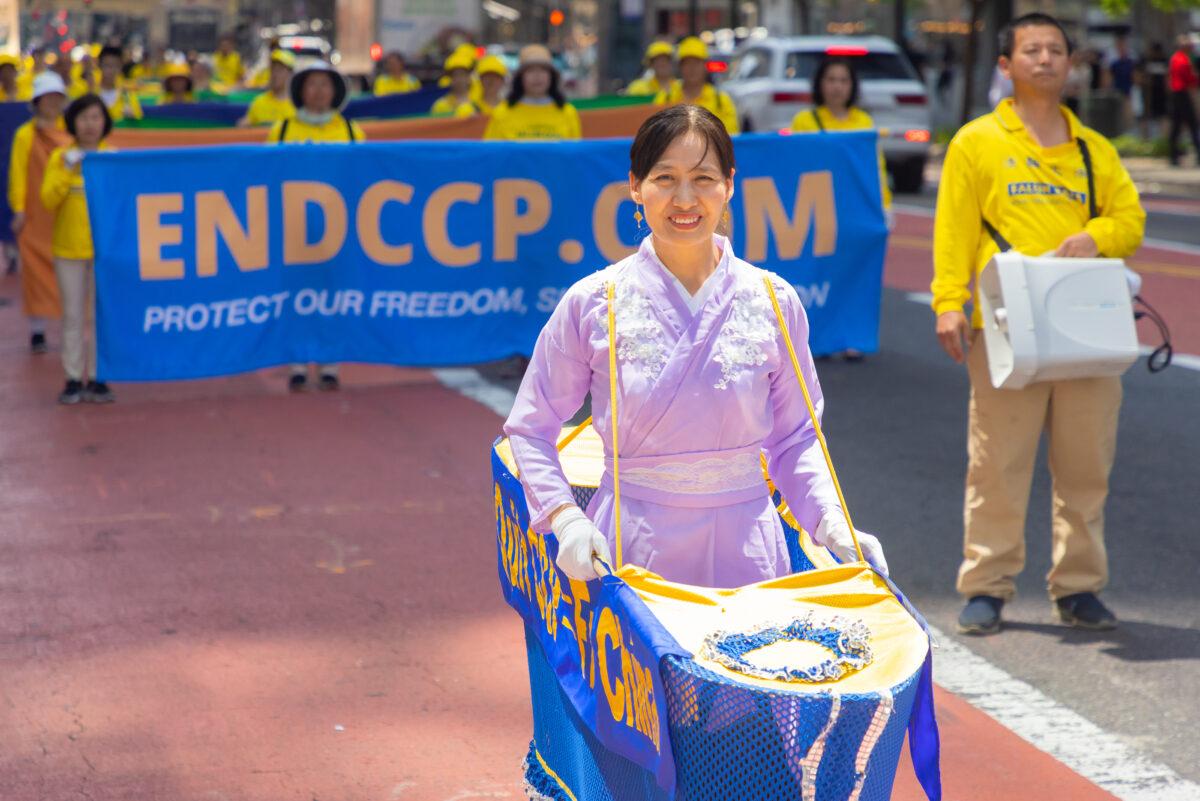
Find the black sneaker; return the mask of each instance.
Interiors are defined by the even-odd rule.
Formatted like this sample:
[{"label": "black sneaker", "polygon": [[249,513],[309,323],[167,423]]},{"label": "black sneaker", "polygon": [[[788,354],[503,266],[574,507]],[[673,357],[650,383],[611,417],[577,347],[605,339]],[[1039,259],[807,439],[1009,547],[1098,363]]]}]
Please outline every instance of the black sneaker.
[{"label": "black sneaker", "polygon": [[1062,597],[1055,602],[1055,608],[1058,619],[1068,625],[1091,630],[1103,631],[1115,629],[1118,624],[1117,618],[1100,600],[1095,593],[1085,592]]},{"label": "black sneaker", "polygon": [[45,335],[44,333],[35,333],[31,335],[30,342],[30,349],[32,354],[42,354],[47,352],[48,348]]},{"label": "black sneaker", "polygon": [[88,383],[85,392],[85,399],[93,403],[103,404],[107,403],[111,403],[116,399],[106,382],[98,381],[92,381]]},{"label": "black sneaker", "polygon": [[75,380],[68,380],[58,398],[59,404],[70,405],[77,404],[83,400],[83,396],[84,388],[82,382]]},{"label": "black sneaker", "polygon": [[1004,600],[993,596],[979,595],[971,597],[959,616],[957,624],[958,633],[974,635],[985,635],[994,634],[1000,631],[1001,623],[1001,610],[1004,604]]},{"label": "black sneaker", "polygon": [[302,392],[306,390],[307,386],[307,377],[303,374],[293,374],[289,377],[288,384],[288,388],[290,392]]},{"label": "black sneaker", "polygon": [[336,375],[328,374],[322,374],[319,379],[319,389],[322,391],[336,391],[340,389],[340,383],[339,379]]}]

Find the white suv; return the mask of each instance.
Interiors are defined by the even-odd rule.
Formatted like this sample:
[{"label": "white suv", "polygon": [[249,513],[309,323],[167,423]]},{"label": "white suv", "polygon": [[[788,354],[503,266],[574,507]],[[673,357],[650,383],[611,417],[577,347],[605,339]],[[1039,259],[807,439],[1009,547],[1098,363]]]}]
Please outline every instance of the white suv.
[{"label": "white suv", "polygon": [[880,132],[881,145],[897,192],[917,192],[921,187],[931,136],[931,113],[926,89],[911,64],[895,43],[883,37],[800,37],[771,37],[748,41],[737,52],[720,87],[736,102],[743,131],[771,132],[789,128],[796,113],[812,106],[811,79],[822,59],[829,56],[845,57],[854,65],[859,81],[858,105],[871,115]]}]

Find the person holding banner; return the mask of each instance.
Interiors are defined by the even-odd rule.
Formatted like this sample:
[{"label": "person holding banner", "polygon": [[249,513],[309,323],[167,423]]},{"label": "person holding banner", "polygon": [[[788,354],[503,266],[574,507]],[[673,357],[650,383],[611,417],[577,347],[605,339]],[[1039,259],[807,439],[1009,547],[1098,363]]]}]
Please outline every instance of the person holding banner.
[{"label": "person holding banner", "polygon": [[494,54],[481,58],[476,67],[481,93],[475,101],[485,114],[491,115],[495,109],[502,101],[508,70],[502,59]]},{"label": "person holding banner", "polygon": [[472,61],[456,53],[448,58],[444,65],[444,72],[450,80],[450,91],[434,103],[430,111],[431,116],[458,117],[471,117],[483,110],[471,100],[472,78]]},{"label": "person holding banner", "polygon": [[[384,73],[375,79],[372,93],[376,96],[385,96],[395,94],[404,94],[418,91],[422,88],[420,80],[407,71],[406,63],[402,54],[394,50],[386,55],[384,61]],[[467,67],[468,71],[473,66],[473,62]]]},{"label": "person holding banner", "polygon": [[83,400],[99,403],[110,403],[114,398],[110,389],[96,374],[97,360],[94,312],[95,285],[93,263],[93,247],[81,166],[86,153],[107,149],[104,139],[111,131],[113,123],[105,102],[98,95],[88,94],[72,102],[65,113],[65,124],[74,141],[71,146],[58,148],[53,152],[46,168],[40,194],[44,206],[55,214],[53,240],[54,267],[63,307],[62,359],[67,381],[58,401],[63,404],[75,404]]},{"label": "person holding banner", "polygon": [[295,116],[295,108],[290,95],[290,85],[294,70],[295,62],[294,55],[287,51],[277,49],[271,52],[269,68],[269,87],[252,101],[245,116],[238,122],[239,127],[271,124]]},{"label": "person holding banner", "polygon": [[[316,62],[297,72],[291,81],[291,97],[296,110],[295,116],[275,122],[266,141],[273,143],[351,143],[365,141],[365,135],[358,124],[343,117],[340,111],[348,100],[348,88],[345,78],[326,62]],[[319,379],[318,388],[324,391],[334,391],[340,389],[339,364],[323,364],[318,366]],[[287,388],[294,393],[307,389],[308,366],[303,363],[293,363]]]},{"label": "person holding banner", "polygon": [[57,73],[45,70],[34,80],[32,91],[33,118],[19,127],[14,134],[10,154],[8,200],[13,215],[11,224],[20,251],[23,307],[29,321],[31,353],[38,354],[46,352],[46,318],[60,316],[59,300],[46,247],[49,233],[47,214],[35,185],[33,197],[29,197],[29,186],[40,173],[46,155],[63,137],[62,111],[66,101],[66,85]]},{"label": "person holding banner", "polygon": [[19,78],[21,62],[17,56],[9,54],[0,54],[0,102],[10,102],[27,100],[31,95],[31,86],[27,92]]},{"label": "person holding banner", "polygon": [[731,136],[740,132],[737,110],[729,95],[719,90],[710,82],[708,70],[709,51],[707,45],[697,37],[688,37],[680,42],[677,49],[680,77],[656,95],[654,101],[656,105],[692,104],[707,109],[722,121]]},{"label": "person holding banner", "polygon": [[159,105],[185,104],[194,103],[193,91],[193,81],[190,67],[185,63],[173,63],[167,65],[162,72],[162,90],[159,100]]},{"label": "person holding banner", "polygon": [[[577,580],[596,579],[593,555],[609,563],[619,514],[625,562],[647,568],[672,582],[735,588],[792,572],[782,526],[763,479],[760,457],[765,450],[771,474],[801,526],[842,560],[857,561],[858,553],[813,424],[824,405],[808,343],[808,323],[800,297],[789,283],[736,257],[729,239],[718,234],[734,192],[734,147],[724,123],[706,109],[684,103],[661,110],[643,123],[630,150],[629,193],[649,231],[636,253],[569,288],[540,334],[505,428],[526,494],[532,529],[557,535],[559,568]],[[590,391],[594,426],[606,449],[605,474],[586,512],[576,505],[556,448],[562,424],[576,412]],[[888,572],[882,549],[876,538],[859,532],[863,555],[882,573]],[[613,448],[619,448],[621,501],[615,505]],[[812,417],[797,374],[811,390]],[[784,339],[779,320],[786,320],[790,341]]]},{"label": "person holding banner", "polygon": [[567,101],[561,89],[561,77],[553,62],[549,49],[542,45],[532,44],[522,48],[519,55],[519,67],[513,79],[512,86],[507,101],[496,108],[484,134],[484,140],[580,139],[582,135],[580,119],[576,108]]},{"label": "person holding banner", "polygon": [[121,73],[124,60],[121,48],[113,46],[105,46],[100,52],[98,59],[100,71],[100,79],[97,94],[103,99],[114,122],[126,119],[143,119],[143,113],[140,103],[136,95],[123,85]]},{"label": "person holding banner", "polygon": [[220,37],[217,51],[213,56],[213,72],[217,82],[226,86],[233,87],[241,84],[244,74],[244,68],[241,56],[235,49],[236,41],[234,34],[227,32]]},{"label": "person holding banner", "polygon": [[1015,595],[1015,577],[1023,570],[1028,497],[1040,440],[1045,430],[1053,484],[1052,567],[1047,577],[1048,593],[1058,618],[1069,625],[1096,630],[1114,629],[1118,619],[1096,596],[1107,583],[1108,569],[1104,538],[1104,509],[1115,452],[1122,387],[1119,377],[1098,377],[1033,383],[1021,389],[995,389],[991,383],[979,304],[968,319],[963,310],[971,295],[971,286],[996,253],[1012,249],[1028,255],[1052,254],[1062,258],[1128,257],[1138,249],[1144,234],[1145,217],[1136,188],[1109,139],[1083,125],[1060,100],[1070,69],[1072,45],[1061,23],[1051,15],[1032,13],[1013,20],[1000,35],[999,69],[1013,81],[1013,97],[1002,100],[993,111],[961,128],[948,147],[938,194],[934,228],[934,276],[931,288],[939,342],[953,361],[967,363],[970,390],[963,554],[956,588],[967,601],[957,621],[960,633],[991,634],[1000,631],[1002,606]]},{"label": "person holding banner", "polygon": [[650,73],[634,80],[626,87],[625,94],[632,96],[655,96],[662,92],[668,91],[674,78],[674,48],[667,42],[658,41],[650,44],[646,51],[643,64]]}]

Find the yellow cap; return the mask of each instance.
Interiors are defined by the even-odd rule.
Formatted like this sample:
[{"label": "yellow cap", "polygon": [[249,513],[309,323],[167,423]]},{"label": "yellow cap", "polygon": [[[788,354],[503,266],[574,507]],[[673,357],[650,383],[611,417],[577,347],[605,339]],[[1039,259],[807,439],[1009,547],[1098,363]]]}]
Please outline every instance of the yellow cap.
[{"label": "yellow cap", "polygon": [[10,54],[0,54],[0,66],[10,65],[19,72],[21,68],[21,61],[17,56]]},{"label": "yellow cap", "polygon": [[460,70],[471,71],[474,65],[474,59],[457,50],[446,59],[444,66],[444,70],[447,74],[455,70]]},{"label": "yellow cap", "polygon": [[191,72],[189,66],[185,63],[170,63],[163,68],[162,75],[163,80],[175,77],[181,77],[191,79]]},{"label": "yellow cap", "polygon": [[679,43],[677,50],[677,57],[681,60],[687,58],[695,58],[703,60],[709,60],[709,54],[708,46],[700,39],[696,37],[687,37]]},{"label": "yellow cap", "polygon": [[289,51],[280,49],[276,49],[271,52],[270,62],[278,63],[294,71],[295,65],[295,57],[293,53]]},{"label": "yellow cap", "polygon": [[507,75],[508,71],[504,62],[499,56],[493,55],[489,55],[480,60],[476,68],[478,75],[489,74],[497,74],[503,76]]},{"label": "yellow cap", "polygon": [[644,59],[647,64],[654,59],[661,56],[674,57],[674,48],[667,42],[657,41],[650,44],[645,53]]},{"label": "yellow cap", "polygon": [[477,53],[476,46],[469,43],[463,43],[456,47],[450,57],[459,57],[464,58],[469,61],[472,68],[475,64]]}]

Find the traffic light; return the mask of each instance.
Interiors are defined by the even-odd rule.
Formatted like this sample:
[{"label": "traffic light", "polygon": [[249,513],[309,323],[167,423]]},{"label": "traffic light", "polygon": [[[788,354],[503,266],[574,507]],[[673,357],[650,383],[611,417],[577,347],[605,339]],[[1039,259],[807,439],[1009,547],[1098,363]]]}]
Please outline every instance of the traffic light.
[{"label": "traffic light", "polygon": [[554,27],[562,26],[565,16],[562,10],[558,9],[555,9],[550,12],[549,19],[550,25]]}]

